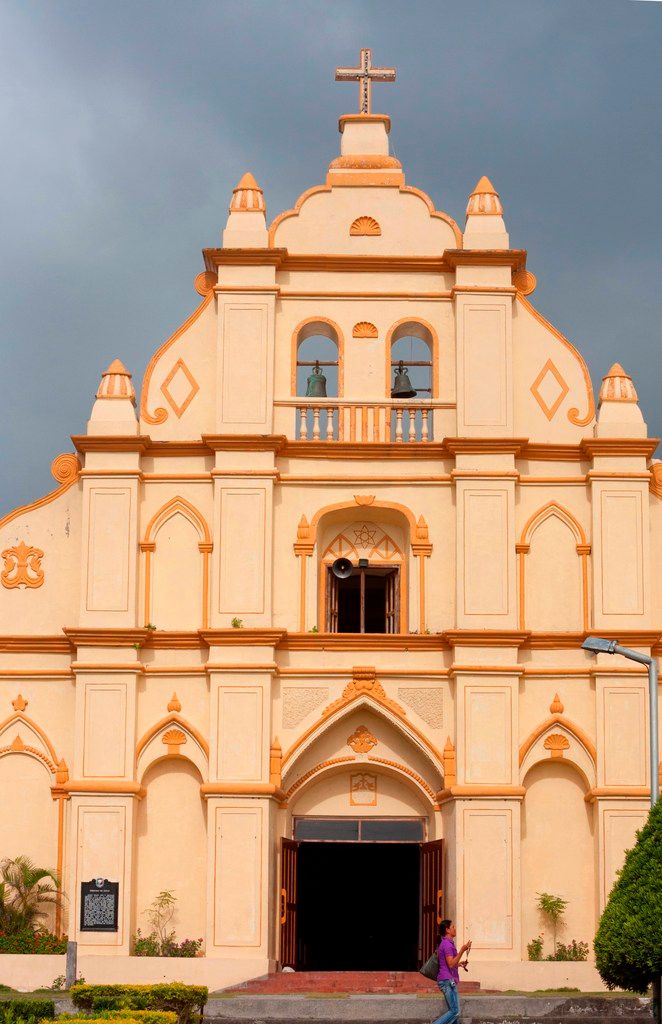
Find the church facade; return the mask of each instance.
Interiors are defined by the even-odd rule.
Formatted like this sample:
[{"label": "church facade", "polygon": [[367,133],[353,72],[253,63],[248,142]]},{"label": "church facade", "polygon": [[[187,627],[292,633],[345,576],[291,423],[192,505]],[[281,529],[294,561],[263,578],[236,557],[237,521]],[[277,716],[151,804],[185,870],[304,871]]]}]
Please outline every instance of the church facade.
[{"label": "church facade", "polygon": [[[202,938],[205,960],[225,983],[262,974],[279,963],[297,968],[416,969],[444,915],[473,940],[472,965],[526,961],[528,943],[542,932],[535,894],[548,891],[568,900],[562,939],[589,942],[624,854],[647,814],[650,786],[647,675],[626,662],[580,650],[590,631],[657,654],[662,634],[662,485],[633,382],[618,364],[605,375],[596,408],[587,366],[574,346],[536,310],[525,250],[511,247],[498,192],[484,176],[470,195],[463,229],[406,178],[389,149],[390,119],[368,108],[340,119],[340,151],[325,179],[268,225],[262,189],[248,173],[234,189],[221,247],[205,249],[195,312],[151,357],[137,402],[131,375],[117,359],[103,373],[85,434],[52,463],[56,489],[0,521],[0,785],[0,856],[26,855],[61,874],[68,902],[53,926],[77,940],[79,955],[126,959],[147,907],[162,889],[175,892],[177,938]],[[91,925],[84,896],[95,879],[111,884],[116,919]]]}]

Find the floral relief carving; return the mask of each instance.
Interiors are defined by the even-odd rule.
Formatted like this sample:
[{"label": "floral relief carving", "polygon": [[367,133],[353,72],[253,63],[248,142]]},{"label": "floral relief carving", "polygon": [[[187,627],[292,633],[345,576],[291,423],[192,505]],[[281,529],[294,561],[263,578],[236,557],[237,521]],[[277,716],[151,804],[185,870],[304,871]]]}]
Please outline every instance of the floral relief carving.
[{"label": "floral relief carving", "polygon": [[287,729],[294,728],[305,718],[328,699],[330,690],[326,687],[322,688],[314,686],[304,686],[300,687],[285,687],[283,693],[283,727]]},{"label": "floral relief carving", "polygon": [[12,706],[16,712],[23,712],[27,707],[29,702],[19,693],[15,699],[11,702]]},{"label": "floral relief carving", "polygon": [[398,697],[420,717],[431,728],[441,728],[443,723],[443,695],[439,687],[404,687],[398,689]]},{"label": "floral relief carving", "polygon": [[15,546],[2,551],[1,556],[4,560],[4,568],[0,576],[3,586],[9,590],[17,587],[38,588],[43,585],[45,576],[41,566],[41,560],[44,556],[44,552],[21,541]]},{"label": "floral relief carving", "polygon": [[376,806],[377,802],[377,779],[375,775],[367,773],[358,773],[350,776],[350,806]]},{"label": "floral relief carving", "polygon": [[376,737],[364,726],[359,726],[347,740],[347,744],[358,754],[368,754],[378,743]]}]

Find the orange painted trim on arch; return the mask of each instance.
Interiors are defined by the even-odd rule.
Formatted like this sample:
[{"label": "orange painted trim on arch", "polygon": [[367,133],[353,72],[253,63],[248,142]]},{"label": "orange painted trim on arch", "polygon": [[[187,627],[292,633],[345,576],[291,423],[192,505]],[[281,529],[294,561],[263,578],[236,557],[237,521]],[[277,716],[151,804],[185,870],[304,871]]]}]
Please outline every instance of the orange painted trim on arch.
[{"label": "orange painted trim on arch", "polygon": [[515,300],[520,303],[524,309],[532,315],[537,322],[552,333],[570,352],[576,359],[580,367],[586,388],[587,398],[587,411],[584,416],[580,416],[579,409],[574,407],[568,410],[567,417],[572,424],[578,426],[587,426],[595,416],[595,406],[592,383],[587,365],[578,349],[555,327],[539,313],[522,293],[518,292]]},{"label": "orange painted trim on arch", "polygon": [[[317,543],[317,531],[321,518],[332,512],[360,508],[364,506],[358,502],[356,498],[352,501],[345,501],[326,505],[316,511],[310,523],[309,539],[313,545]],[[370,509],[384,509],[397,511],[404,515],[410,527],[410,540],[416,537],[416,526],[417,520],[413,512],[406,506],[399,503],[380,500],[370,501]]]},{"label": "orange painted trim on arch", "polygon": [[431,350],[432,374],[432,392],[431,399],[437,399],[439,392],[439,354],[440,346],[438,333],[432,324],[418,316],[411,316],[402,318],[392,325],[387,334],[385,347],[386,369],[385,381],[386,385],[385,394],[389,399],[391,395],[391,375],[392,371],[391,362],[392,358],[391,353],[393,342],[393,337],[400,328],[408,324],[419,325],[429,332],[432,340]]},{"label": "orange painted trim on arch", "polygon": [[441,754],[422,731],[405,717],[405,713],[396,711],[391,700],[385,704],[375,693],[361,693],[347,699],[341,706],[334,707],[335,701],[330,706],[333,710],[323,712],[317,721],[312,725],[294,742],[283,756],[281,764],[283,769],[294,757],[297,752],[309,738],[323,726],[325,722],[337,716],[337,722],[344,716],[345,711],[354,704],[364,702],[375,704],[398,721],[418,739],[428,756],[443,775],[443,759]]},{"label": "orange painted trim on arch", "polygon": [[165,727],[172,723],[176,723],[184,730],[196,741],[208,758],[209,756],[209,747],[207,742],[198,730],[190,723],[176,712],[173,712],[156,723],[141,737],[136,746],[136,760],[150,741]]},{"label": "orange painted trim on arch", "polygon": [[182,514],[198,528],[203,543],[212,544],[212,535],[205,518],[192,504],[182,497],[178,495],[171,499],[152,516],[147,526],[143,543],[151,543],[152,533],[156,534],[161,525],[171,516],[167,513],[178,511]]},{"label": "orange painted trim on arch", "polygon": [[[58,807],[57,842],[57,856],[56,871],[57,877],[61,885],[63,871],[64,849],[64,809],[66,797],[61,795],[57,795]],[[55,913],[55,934],[60,938],[62,934],[62,912],[63,910],[62,901],[57,901]]]},{"label": "orange painted trim on arch", "polygon": [[592,760],[594,767],[597,767],[597,751],[594,743],[581,728],[561,714],[554,714],[535,729],[520,746],[519,755],[519,765],[521,766],[528,752],[538,739],[552,726],[559,725],[563,727],[575,737],[584,747]]},{"label": "orange painted trim on arch", "polygon": [[0,529],[21,515],[32,511],[51,503],[68,490],[78,481],[82,468],[81,463],[73,453],[63,453],[55,458],[51,465],[51,472],[60,485],[52,491],[30,503],[15,509],[6,514],[0,521]]},{"label": "orange painted trim on arch", "polygon": [[44,730],[30,717],[23,712],[18,711],[0,723],[0,733],[14,721],[19,721],[23,722],[37,734],[45,745],[49,752],[51,758],[55,765],[59,764],[59,760],[54,747]]},{"label": "orange painted trim on arch", "polygon": [[338,354],[338,398],[342,398],[344,394],[344,336],[342,330],[336,322],[324,316],[311,316],[300,322],[295,328],[292,334],[291,351],[291,397],[297,397],[297,370],[298,350],[299,346],[306,338],[299,340],[299,336],[304,329],[311,324],[318,323],[324,324],[334,332],[336,337],[328,340],[335,340]]},{"label": "orange painted trim on arch", "polygon": [[163,406],[155,409],[154,414],[149,413],[148,408],[149,389],[153,373],[159,360],[165,353],[197,320],[206,309],[214,301],[215,295],[213,287],[204,298],[200,304],[178,329],[160,346],[152,356],[147,366],[143,379],[141,389],[140,416],[145,422],[152,424],[162,424],[168,419],[169,413]]},{"label": "orange painted trim on arch", "polygon": [[591,549],[582,526],[569,510],[552,500],[547,503],[531,515],[524,526],[516,548],[519,566],[519,628],[524,631],[526,618],[525,608],[526,602],[526,590],[525,575],[526,557],[529,553],[531,539],[537,528],[551,517],[557,518],[569,528],[575,538],[577,554],[580,560],[582,615],[582,626],[585,632],[589,627],[588,558]]}]

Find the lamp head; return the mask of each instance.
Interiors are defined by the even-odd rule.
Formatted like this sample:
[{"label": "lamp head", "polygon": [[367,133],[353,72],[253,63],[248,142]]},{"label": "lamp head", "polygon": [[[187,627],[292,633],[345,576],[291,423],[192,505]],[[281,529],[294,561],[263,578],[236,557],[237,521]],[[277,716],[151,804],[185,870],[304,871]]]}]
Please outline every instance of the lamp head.
[{"label": "lamp head", "polygon": [[614,654],[619,641],[606,639],[600,637],[590,636],[585,639],[581,646],[584,649],[596,654],[603,653]]}]

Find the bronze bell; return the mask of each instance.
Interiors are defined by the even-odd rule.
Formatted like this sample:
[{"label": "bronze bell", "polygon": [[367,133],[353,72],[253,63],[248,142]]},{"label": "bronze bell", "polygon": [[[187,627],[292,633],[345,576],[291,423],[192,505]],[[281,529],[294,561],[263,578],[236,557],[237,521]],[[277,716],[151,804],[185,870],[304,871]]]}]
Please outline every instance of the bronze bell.
[{"label": "bronze bell", "polygon": [[319,360],[317,360],[312,372],[307,379],[307,386],[306,397],[313,398],[327,398],[326,384],[327,380],[320,367]]},{"label": "bronze bell", "polygon": [[412,398],[416,396],[417,392],[413,388],[406,369],[401,359],[395,372],[395,379],[391,394],[391,398]]}]

